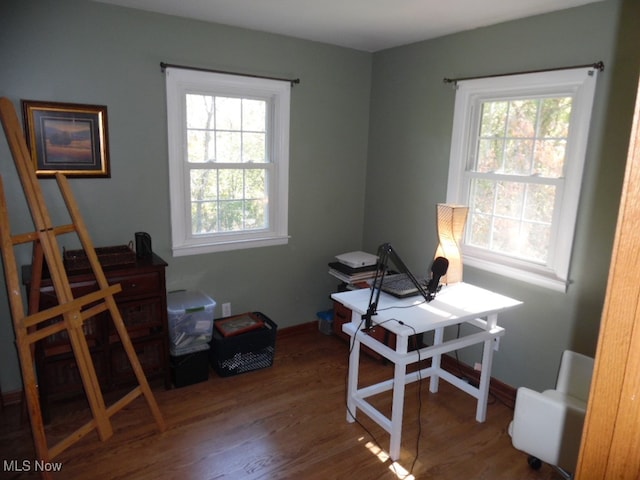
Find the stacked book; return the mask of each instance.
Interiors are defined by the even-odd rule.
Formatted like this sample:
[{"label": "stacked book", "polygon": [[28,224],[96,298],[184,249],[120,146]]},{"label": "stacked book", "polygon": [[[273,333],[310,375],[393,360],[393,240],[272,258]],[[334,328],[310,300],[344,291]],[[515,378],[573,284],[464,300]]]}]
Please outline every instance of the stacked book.
[{"label": "stacked book", "polygon": [[351,252],[336,256],[337,261],[329,263],[329,274],[348,284],[355,284],[360,282],[364,282],[375,277],[378,257],[364,252],[356,251],[358,252]]}]

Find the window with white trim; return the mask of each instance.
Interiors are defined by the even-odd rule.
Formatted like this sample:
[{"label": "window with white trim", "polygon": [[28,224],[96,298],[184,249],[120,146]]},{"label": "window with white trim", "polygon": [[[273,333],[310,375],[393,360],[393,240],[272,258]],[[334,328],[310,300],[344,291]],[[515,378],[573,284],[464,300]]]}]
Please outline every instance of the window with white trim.
[{"label": "window with white trim", "polygon": [[594,67],[460,81],[457,85],[447,197],[447,202],[465,204],[470,207],[463,243],[463,255],[465,264],[564,292],[569,282],[569,271],[597,72]]},{"label": "window with white trim", "polygon": [[284,244],[288,242],[288,190],[290,82],[167,67],[166,73],[172,249],[174,256],[179,256],[227,250]]}]

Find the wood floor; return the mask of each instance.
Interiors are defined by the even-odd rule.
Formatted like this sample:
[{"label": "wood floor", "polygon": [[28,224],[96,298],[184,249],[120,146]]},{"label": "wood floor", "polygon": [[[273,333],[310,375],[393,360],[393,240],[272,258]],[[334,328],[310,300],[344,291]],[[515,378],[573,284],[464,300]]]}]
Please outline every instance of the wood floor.
[{"label": "wood floor", "polygon": [[[140,398],[113,417],[114,436],[102,443],[94,432],[54,459],[62,468],[55,479],[178,479],[183,480],[254,479],[419,479],[554,480],[560,477],[546,464],[538,472],[528,468],[525,455],[513,449],[506,429],[513,411],[494,399],[488,409],[487,421],[482,424],[475,422],[475,400],[442,381],[438,394],[429,393],[427,380],[407,387],[402,444],[401,459],[394,463],[384,456],[390,444],[388,435],[360,413],[361,425],[345,421],[345,383],[347,360],[347,345],[336,337],[323,335],[313,328],[300,328],[278,336],[274,366],[234,377],[220,378],[212,371],[208,381],[174,390],[153,387],[168,427],[164,433],[158,433],[144,401]],[[12,460],[34,467],[34,454],[28,422],[20,422],[20,408],[13,404],[0,412],[0,479],[22,479],[40,478],[34,471],[6,471]],[[58,402],[52,410],[53,420],[47,431],[51,442],[87,420],[87,409],[82,401]],[[390,378],[393,367],[366,358],[361,375],[364,382]],[[390,394],[383,394],[375,399],[380,408],[390,410]]]}]

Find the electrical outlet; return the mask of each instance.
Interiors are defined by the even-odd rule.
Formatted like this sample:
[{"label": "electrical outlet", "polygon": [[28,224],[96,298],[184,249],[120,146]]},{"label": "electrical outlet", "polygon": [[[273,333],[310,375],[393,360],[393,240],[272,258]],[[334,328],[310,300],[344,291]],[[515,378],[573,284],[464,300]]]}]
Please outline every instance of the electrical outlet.
[{"label": "electrical outlet", "polygon": [[231,304],[229,303],[223,303],[222,306],[222,315],[223,317],[227,317],[231,315]]},{"label": "electrical outlet", "polygon": [[500,337],[495,337],[493,340],[493,347],[494,351],[499,351],[500,343]]},{"label": "electrical outlet", "polygon": [[477,361],[474,365],[474,370],[479,371],[479,373],[482,369],[482,364],[478,362]]}]

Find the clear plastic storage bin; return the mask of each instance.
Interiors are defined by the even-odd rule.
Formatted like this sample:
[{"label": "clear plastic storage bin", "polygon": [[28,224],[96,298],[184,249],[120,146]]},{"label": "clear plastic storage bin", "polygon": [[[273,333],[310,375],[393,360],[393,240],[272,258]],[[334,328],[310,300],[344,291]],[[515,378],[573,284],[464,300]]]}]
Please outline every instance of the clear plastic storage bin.
[{"label": "clear plastic storage bin", "polygon": [[214,313],[216,302],[205,294],[199,291],[180,290],[167,293],[167,298],[170,350],[171,356],[178,356],[207,349],[212,336]]}]

